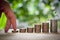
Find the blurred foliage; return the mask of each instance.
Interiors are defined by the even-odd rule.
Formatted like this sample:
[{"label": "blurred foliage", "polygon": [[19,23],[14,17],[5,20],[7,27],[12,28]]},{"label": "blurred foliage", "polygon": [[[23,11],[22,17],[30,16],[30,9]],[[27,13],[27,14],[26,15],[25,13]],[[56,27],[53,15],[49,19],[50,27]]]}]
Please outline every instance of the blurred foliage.
[{"label": "blurred foliage", "polygon": [[[51,18],[55,16],[54,12],[53,14],[54,10],[55,9],[51,9],[52,5],[51,7],[51,3],[55,0],[8,0],[9,4],[10,2],[11,7],[16,15],[17,19],[19,19],[20,22],[28,22],[32,24],[32,23],[43,22],[41,21],[46,21]],[[56,3],[55,2],[54,7],[58,6],[58,3]],[[32,21],[32,22],[31,23],[31,21]]]},{"label": "blurred foliage", "polygon": [[[8,0],[9,3],[9,2],[13,11],[13,10],[18,20],[21,22],[29,22],[29,24],[31,24],[32,25],[33,23],[40,23],[40,22],[43,22],[49,20],[51,18],[55,17],[55,15],[56,13],[54,13],[56,7],[57,8],[59,6],[59,2],[55,3],[53,5],[51,5],[54,2],[54,0]],[[0,25],[3,25],[4,24],[5,25],[4,23],[6,23],[6,21],[4,21],[4,23],[2,24],[2,22],[3,20],[6,20],[5,16],[2,15],[4,17],[0,18]],[[4,18],[4,19],[3,18]],[[3,20],[2,20],[3,19]]]},{"label": "blurred foliage", "polygon": [[5,15],[3,11],[2,14],[2,15],[0,19],[0,30],[4,29],[6,25],[6,20],[7,20]]},{"label": "blurred foliage", "polygon": [[60,20],[59,18],[58,25],[59,30],[60,28]]}]

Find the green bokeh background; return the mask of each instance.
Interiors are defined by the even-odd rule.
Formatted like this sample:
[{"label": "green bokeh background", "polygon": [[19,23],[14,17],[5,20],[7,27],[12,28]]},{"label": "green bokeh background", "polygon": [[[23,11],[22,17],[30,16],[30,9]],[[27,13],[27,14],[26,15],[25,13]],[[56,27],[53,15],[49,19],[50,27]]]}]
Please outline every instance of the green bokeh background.
[{"label": "green bokeh background", "polygon": [[[50,4],[55,0],[47,0],[47,2],[43,0],[7,0],[10,4],[11,8],[14,12],[16,16],[16,17],[19,21],[20,22],[29,22],[29,25],[33,25],[34,23],[38,23],[45,22],[50,19],[56,16],[56,14],[55,9],[52,9],[52,5]],[[1,30],[5,28],[7,18],[6,17],[4,13],[3,13],[0,19],[0,30]],[[54,3],[53,7],[58,8],[60,2],[56,2],[58,3]],[[60,25],[60,20],[58,23],[59,27]],[[44,13],[44,11],[45,11],[45,12]]]}]

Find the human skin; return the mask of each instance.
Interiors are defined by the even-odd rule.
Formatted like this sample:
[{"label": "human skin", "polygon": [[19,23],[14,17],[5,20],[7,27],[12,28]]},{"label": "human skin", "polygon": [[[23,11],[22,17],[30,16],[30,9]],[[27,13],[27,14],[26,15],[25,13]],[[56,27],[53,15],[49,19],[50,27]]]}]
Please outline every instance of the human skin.
[{"label": "human skin", "polygon": [[16,16],[15,16],[13,11],[11,9],[9,3],[3,0],[1,1],[0,2],[0,18],[3,11],[4,12],[7,18],[6,27],[5,28],[5,32],[9,32],[8,31],[11,26],[11,24],[15,32],[16,30]]}]

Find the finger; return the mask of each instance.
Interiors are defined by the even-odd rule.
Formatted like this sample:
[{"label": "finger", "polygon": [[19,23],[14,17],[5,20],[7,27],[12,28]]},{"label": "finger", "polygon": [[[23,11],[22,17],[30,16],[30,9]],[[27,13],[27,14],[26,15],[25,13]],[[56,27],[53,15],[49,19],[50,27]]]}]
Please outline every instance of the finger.
[{"label": "finger", "polygon": [[11,23],[14,30],[15,32],[16,30],[16,18],[13,14],[13,16],[10,20]]},{"label": "finger", "polygon": [[7,23],[5,28],[5,32],[8,32],[9,28],[10,28],[11,24],[9,20],[7,20]]}]

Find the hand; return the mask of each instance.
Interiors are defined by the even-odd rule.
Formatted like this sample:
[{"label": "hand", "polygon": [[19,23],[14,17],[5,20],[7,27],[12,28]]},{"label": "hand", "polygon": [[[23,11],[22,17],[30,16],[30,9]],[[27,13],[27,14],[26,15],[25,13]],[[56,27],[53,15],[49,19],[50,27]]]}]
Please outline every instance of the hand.
[{"label": "hand", "polygon": [[9,32],[8,31],[11,26],[11,24],[15,32],[16,30],[16,18],[12,13],[9,15],[12,15],[12,17],[8,15],[6,15],[7,17],[7,24],[6,22],[5,32]]},{"label": "hand", "polygon": [[[15,32],[16,30],[16,18],[13,11],[12,11],[8,2],[4,1],[0,1],[0,11],[4,12],[7,18],[7,24],[6,22],[5,32],[9,32],[8,31],[11,26],[11,24],[14,30]],[[1,17],[1,12],[0,15]]]}]

